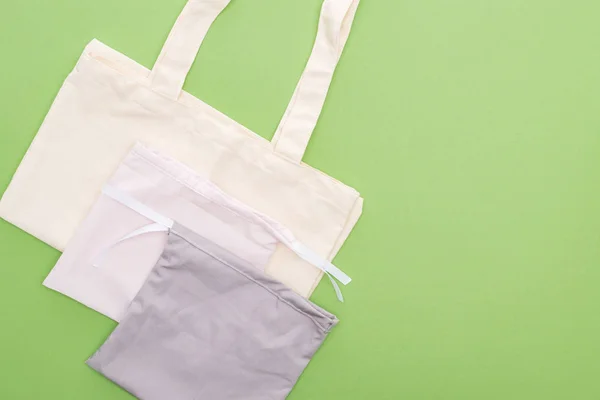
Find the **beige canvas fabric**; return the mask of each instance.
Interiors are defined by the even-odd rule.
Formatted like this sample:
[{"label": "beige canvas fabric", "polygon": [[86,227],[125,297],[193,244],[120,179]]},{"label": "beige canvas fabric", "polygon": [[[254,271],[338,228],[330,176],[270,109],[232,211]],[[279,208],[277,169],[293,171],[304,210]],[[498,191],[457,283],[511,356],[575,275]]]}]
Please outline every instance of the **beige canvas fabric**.
[{"label": "beige canvas fabric", "polygon": [[[362,209],[362,199],[357,191],[301,162],[302,157],[320,113],[337,63],[349,33],[359,0],[324,0],[314,49],[271,143],[184,91],[182,87],[200,45],[213,20],[228,4],[230,0],[190,0],[177,20],[156,63],[151,71],[95,39],[87,46],[71,74],[66,79],[39,131],[0,202],[0,216],[59,250],[63,250],[99,195],[101,188],[136,142],[140,141],[182,162],[199,174],[209,179],[230,195],[288,227],[298,239],[323,257],[332,259],[357,221]],[[278,247],[267,268],[270,274],[282,282],[291,282],[300,295],[309,296],[322,276],[322,272],[299,258],[288,249]]]}]

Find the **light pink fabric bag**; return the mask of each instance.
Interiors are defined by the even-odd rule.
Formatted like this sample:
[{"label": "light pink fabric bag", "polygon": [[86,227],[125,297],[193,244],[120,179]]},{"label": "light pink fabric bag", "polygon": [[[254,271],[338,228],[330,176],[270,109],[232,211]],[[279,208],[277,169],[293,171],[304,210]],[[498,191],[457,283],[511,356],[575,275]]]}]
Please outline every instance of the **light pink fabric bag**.
[{"label": "light pink fabric bag", "polygon": [[[270,260],[276,256],[276,248],[283,246],[292,250],[299,259],[306,261],[328,274],[341,301],[341,294],[332,276],[347,284],[351,279],[330,263],[318,256],[294,238],[293,234],[282,225],[222,192],[219,188],[180,163],[145,147],[138,143],[121,164],[106,186],[87,217],[80,226],[56,265],[44,282],[47,287],[56,290],[117,321],[122,317],[162,252],[166,242],[167,233],[175,221],[269,275]],[[290,279],[281,283],[293,289],[295,280],[292,273]]]}]

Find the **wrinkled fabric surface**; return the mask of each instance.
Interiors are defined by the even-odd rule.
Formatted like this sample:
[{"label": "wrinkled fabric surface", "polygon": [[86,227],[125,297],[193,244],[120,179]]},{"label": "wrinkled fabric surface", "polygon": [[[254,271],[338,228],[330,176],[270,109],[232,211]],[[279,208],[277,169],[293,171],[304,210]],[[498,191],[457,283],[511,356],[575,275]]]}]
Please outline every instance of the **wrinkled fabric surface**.
[{"label": "wrinkled fabric surface", "polygon": [[[362,210],[362,199],[356,190],[305,164],[301,160],[322,108],[336,66],[349,33],[359,0],[324,0],[314,47],[288,108],[270,142],[181,89],[206,31],[229,0],[193,0],[187,4],[174,26],[152,71],[96,40],[90,42],[60,90],[36,137],[29,148],[0,202],[0,216],[59,250],[64,250],[98,197],[101,189],[136,142],[140,141],[184,163],[197,173],[209,179],[230,195],[288,227],[298,239],[324,258],[333,259],[357,221]],[[270,273],[305,297],[310,295],[323,275],[322,271],[299,259],[288,248],[277,248],[267,268]],[[332,149],[332,157],[340,150]]]},{"label": "wrinkled fabric surface", "polygon": [[93,368],[140,399],[155,400],[186,400],[199,399],[222,400],[250,400],[285,399],[308,363],[338,320],[334,316],[305,299],[232,254],[177,223],[169,234],[167,243],[163,253],[119,325],[100,348],[86,363]]}]

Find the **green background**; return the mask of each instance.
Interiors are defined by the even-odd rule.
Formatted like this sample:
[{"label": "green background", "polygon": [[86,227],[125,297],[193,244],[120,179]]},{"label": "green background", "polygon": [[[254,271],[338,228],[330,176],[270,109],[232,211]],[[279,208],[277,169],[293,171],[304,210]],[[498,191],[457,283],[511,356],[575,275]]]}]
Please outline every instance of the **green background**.
[{"label": "green background", "polygon": [[[457,0],[363,0],[305,161],[361,191],[365,201],[364,214],[335,262],[355,279],[345,290],[346,304],[339,303],[325,279],[311,299],[337,314],[342,321],[315,357],[290,395],[291,400],[312,399],[527,399],[600,399],[600,316],[598,312],[600,273],[600,2],[588,0],[515,0],[493,1]],[[42,121],[61,84],[85,46],[94,37],[150,68],[185,0],[3,0],[0,4],[0,189],[4,190]],[[0,399],[126,399],[130,396],[83,364],[116,325],[112,321],[40,285],[60,253],[5,222],[0,220]],[[321,0],[234,0],[209,33],[185,89],[260,134],[270,138],[286,106],[312,46]]]}]

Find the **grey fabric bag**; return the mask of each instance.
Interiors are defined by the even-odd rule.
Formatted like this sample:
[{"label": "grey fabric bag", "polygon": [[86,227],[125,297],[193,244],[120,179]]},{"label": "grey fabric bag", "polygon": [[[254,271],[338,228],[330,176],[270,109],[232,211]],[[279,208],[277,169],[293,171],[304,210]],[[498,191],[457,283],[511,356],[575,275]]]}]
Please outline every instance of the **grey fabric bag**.
[{"label": "grey fabric bag", "polygon": [[169,233],[168,242],[158,262],[119,325],[100,348],[86,363],[140,399],[180,400],[204,399],[213,400],[253,400],[284,399],[293,387],[298,378],[333,326],[337,324],[337,318],[213,243],[176,223]]}]

